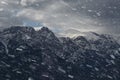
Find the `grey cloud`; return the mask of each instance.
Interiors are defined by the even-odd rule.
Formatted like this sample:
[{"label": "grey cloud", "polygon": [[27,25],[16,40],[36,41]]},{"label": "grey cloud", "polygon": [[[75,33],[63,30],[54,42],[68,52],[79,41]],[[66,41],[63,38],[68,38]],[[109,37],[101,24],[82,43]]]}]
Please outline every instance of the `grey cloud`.
[{"label": "grey cloud", "polygon": [[[4,1],[0,7],[1,8],[0,15],[0,26],[19,25],[23,25],[23,21],[28,20],[39,22],[44,25],[54,30],[63,29],[61,30],[71,29],[75,29],[83,31],[92,31],[108,33],[120,33],[118,30],[119,29],[120,29],[119,25],[120,17],[119,7],[120,1],[118,0],[0,0],[0,1]],[[6,11],[2,11],[2,7],[4,10]],[[5,2],[7,3],[4,3]]]},{"label": "grey cloud", "polygon": [[[18,16],[23,16],[29,18],[29,19],[38,20],[47,26],[49,26],[51,28],[60,28],[58,27],[65,29],[71,28],[83,30],[86,31],[84,30],[88,31],[91,30],[95,31],[93,30],[98,30],[99,28],[98,29],[94,29],[95,24],[96,26],[95,22],[98,22],[94,20],[89,17],[86,17],[86,16],[82,14],[82,15],[77,13],[74,9],[74,8],[70,6],[70,4],[61,0],[56,1],[54,0],[51,1],[53,2],[46,5],[43,6],[45,6],[44,9],[41,10],[41,8],[36,10],[36,9],[37,8],[33,9],[35,7],[29,6],[27,6],[27,9],[23,9],[22,11],[18,13]],[[31,4],[33,4],[32,2]]]},{"label": "grey cloud", "polygon": [[19,9],[18,0],[0,0],[0,7],[2,10],[0,12],[0,29],[1,29],[15,25],[22,25],[22,19],[21,21],[19,17],[18,19],[15,15],[16,13]]}]

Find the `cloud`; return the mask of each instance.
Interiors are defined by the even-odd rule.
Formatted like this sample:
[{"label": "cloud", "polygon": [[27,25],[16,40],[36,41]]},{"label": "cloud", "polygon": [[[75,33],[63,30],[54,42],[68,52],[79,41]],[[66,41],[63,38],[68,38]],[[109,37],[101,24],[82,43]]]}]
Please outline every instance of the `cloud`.
[{"label": "cloud", "polygon": [[[112,33],[119,33],[118,29],[120,29],[119,26],[120,25],[119,22],[120,18],[118,13],[120,12],[118,2],[120,3],[120,1],[118,0],[78,0],[0,0],[0,27],[5,27],[15,25],[22,25],[30,23],[32,21],[31,25],[32,27],[34,23],[36,27],[37,22],[38,23],[39,23],[48,27],[53,30],[58,30],[58,29],[62,31],[62,30],[73,29],[86,32],[91,31],[97,32]],[[38,24],[37,26],[39,26]]]},{"label": "cloud", "polygon": [[22,25],[22,20],[19,19],[21,18],[17,18],[16,15],[17,10],[18,12],[19,6],[17,1],[19,0],[0,0],[0,26],[1,30],[3,28],[9,27],[15,25]]},{"label": "cloud", "polygon": [[[17,14],[18,17],[22,17],[37,21],[39,21],[44,24],[44,25],[49,27],[52,28],[60,28],[64,29],[62,30],[71,28],[87,31],[92,31],[90,30],[94,31],[99,30],[99,32],[101,28],[99,26],[98,29],[94,29],[94,25],[95,27],[97,22],[98,23],[97,21],[92,19],[89,17],[83,17],[86,15],[81,14],[76,13],[78,12],[73,12],[77,10],[76,9],[72,7],[67,3],[61,0],[55,1],[56,0],[52,0],[54,2],[50,3],[48,2],[50,2],[50,0],[48,1],[46,2],[49,3],[50,4],[43,5],[46,6],[42,8],[44,9],[39,8],[41,9],[36,9],[35,7],[35,10],[32,6],[32,9],[29,5],[29,8],[26,8],[21,11]],[[44,3],[43,0],[42,3]],[[33,6],[32,3],[31,5]],[[26,7],[28,7],[27,5]]]}]

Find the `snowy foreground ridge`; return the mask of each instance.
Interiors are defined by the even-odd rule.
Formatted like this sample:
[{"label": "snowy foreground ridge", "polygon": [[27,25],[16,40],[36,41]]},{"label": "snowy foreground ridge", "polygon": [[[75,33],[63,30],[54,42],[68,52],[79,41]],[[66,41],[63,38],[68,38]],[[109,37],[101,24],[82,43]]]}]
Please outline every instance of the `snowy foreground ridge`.
[{"label": "snowy foreground ridge", "polygon": [[15,27],[7,28],[0,32],[0,80],[120,80],[120,47],[119,38],[114,37],[110,35],[91,33],[93,35],[93,39],[91,35],[91,37],[79,36],[75,38],[61,37],[56,37],[52,31],[45,27],[41,28],[41,29],[36,31],[31,27],[21,27],[17,26]]}]

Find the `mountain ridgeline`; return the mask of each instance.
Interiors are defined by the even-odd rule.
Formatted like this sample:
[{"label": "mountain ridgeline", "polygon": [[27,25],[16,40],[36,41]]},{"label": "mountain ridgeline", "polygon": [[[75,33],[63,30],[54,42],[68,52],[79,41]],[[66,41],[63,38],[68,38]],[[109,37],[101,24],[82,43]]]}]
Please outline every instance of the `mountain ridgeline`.
[{"label": "mountain ridgeline", "polygon": [[35,31],[34,28],[30,27],[23,27],[15,26],[17,27],[13,27],[5,29],[0,32],[0,80],[120,80],[120,43],[113,36],[109,35],[93,33],[90,33],[94,36],[93,38],[81,36],[75,37],[77,38],[61,37],[56,37],[54,33],[52,31],[45,27],[41,28],[39,31]]}]

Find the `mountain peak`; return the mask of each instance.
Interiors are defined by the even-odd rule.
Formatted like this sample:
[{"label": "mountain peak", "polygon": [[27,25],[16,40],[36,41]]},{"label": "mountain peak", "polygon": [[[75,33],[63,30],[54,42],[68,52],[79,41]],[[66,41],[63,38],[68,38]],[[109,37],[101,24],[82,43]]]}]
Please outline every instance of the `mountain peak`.
[{"label": "mountain peak", "polygon": [[54,34],[50,29],[46,27],[42,27],[38,32],[39,33],[42,35],[47,36],[49,34],[50,35],[54,35]]},{"label": "mountain peak", "polygon": [[44,33],[42,32],[46,33],[50,33],[54,34],[50,29],[46,27],[42,27],[39,31],[40,32]]},{"label": "mountain peak", "polygon": [[48,30],[46,31],[50,30],[46,27],[42,27],[41,30]]}]

